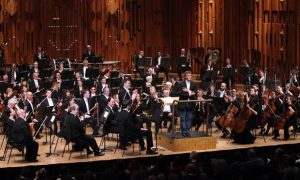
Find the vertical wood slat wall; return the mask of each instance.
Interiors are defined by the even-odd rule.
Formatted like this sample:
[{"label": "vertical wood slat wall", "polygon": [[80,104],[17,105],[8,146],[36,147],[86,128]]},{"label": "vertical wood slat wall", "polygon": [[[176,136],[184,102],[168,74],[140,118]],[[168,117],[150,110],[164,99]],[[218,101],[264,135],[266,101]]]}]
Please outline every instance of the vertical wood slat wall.
[{"label": "vertical wood slat wall", "polygon": [[[300,1],[296,0],[150,0],[36,0],[14,0],[18,3],[16,15],[11,16],[3,11],[8,0],[1,0],[0,27],[0,43],[8,42],[4,46],[7,63],[32,63],[32,57],[35,50],[40,44],[45,49],[51,58],[68,57],[72,59],[79,59],[86,44],[91,44],[98,55],[102,55],[108,60],[122,60],[122,68],[127,72],[131,72],[131,56],[140,49],[144,49],[147,56],[154,56],[159,49],[164,54],[169,54],[173,57],[177,56],[181,48],[202,48],[203,52],[199,54],[200,64],[193,61],[193,72],[198,73],[207,48],[211,47],[220,48],[222,62],[227,57],[231,58],[235,66],[240,65],[243,59],[248,59],[251,63],[255,63],[262,68],[268,67],[270,74],[275,73],[270,70],[278,68],[283,69],[282,74],[288,72],[290,68],[300,63]],[[108,10],[107,2],[112,2],[120,11],[111,15]],[[173,61],[173,71],[177,65]]]}]

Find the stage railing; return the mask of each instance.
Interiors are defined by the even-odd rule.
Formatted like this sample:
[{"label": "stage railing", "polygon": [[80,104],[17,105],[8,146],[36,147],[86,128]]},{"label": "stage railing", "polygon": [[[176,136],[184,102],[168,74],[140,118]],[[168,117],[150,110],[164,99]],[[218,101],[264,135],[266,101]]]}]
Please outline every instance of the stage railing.
[{"label": "stage railing", "polygon": [[[205,135],[208,136],[209,119],[209,107],[212,101],[213,103],[213,100],[211,99],[206,99],[204,100],[174,100],[172,104],[172,108],[173,112],[174,112],[175,112],[175,104],[176,105],[178,105],[180,103],[193,103],[202,102],[206,104],[206,130]],[[173,113],[172,117],[172,131],[171,129],[172,138],[176,137],[175,136],[175,130],[176,132],[175,125],[175,114],[176,113]]]}]

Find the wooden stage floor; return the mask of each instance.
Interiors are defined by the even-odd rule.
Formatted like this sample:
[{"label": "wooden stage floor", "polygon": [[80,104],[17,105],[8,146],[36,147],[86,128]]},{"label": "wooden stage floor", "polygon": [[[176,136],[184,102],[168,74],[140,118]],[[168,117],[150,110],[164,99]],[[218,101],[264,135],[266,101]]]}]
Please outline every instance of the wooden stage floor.
[{"label": "wooden stage floor", "polygon": [[[95,157],[91,154],[87,159],[85,152],[87,151],[83,151],[82,157],[79,151],[72,154],[71,160],[69,160],[69,152],[67,147],[64,157],[61,156],[65,143],[63,139],[62,143],[60,139],[56,150],[57,156],[53,155],[49,157],[46,157],[46,153],[49,152],[49,144],[43,145],[44,140],[45,142],[45,134],[42,139],[37,140],[40,146],[38,154],[39,152],[38,162],[34,163],[28,163],[22,162],[23,158],[21,155],[21,153],[14,149],[9,164],[7,164],[7,159],[4,161],[0,161],[0,168],[16,167],[33,166],[39,166],[57,164],[64,164],[85,162],[102,161],[121,159],[138,158],[145,157],[149,157],[149,155],[146,155],[144,150],[140,155],[138,152],[138,144],[135,145],[135,153],[132,152],[132,146],[129,146],[123,157],[122,156],[123,150],[117,149],[116,153],[112,152],[106,152],[105,156]],[[196,152],[213,152],[227,150],[232,150],[252,148],[261,147],[273,146],[277,146],[291,144],[296,144],[300,143],[300,137],[296,137],[296,140],[292,135],[291,140],[286,141],[282,140],[283,136],[283,132],[281,131],[281,135],[279,140],[273,140],[271,136],[266,136],[266,142],[264,142],[263,138],[259,136],[256,140],[254,144],[245,145],[237,144],[232,143],[232,139],[228,144],[228,138],[219,138],[220,134],[214,127],[213,132],[214,130],[213,136],[218,138],[217,139],[216,149],[202,150]],[[171,155],[188,153],[188,151],[174,152],[158,147],[164,150],[158,150],[159,154],[167,155]],[[107,147],[113,149],[115,148],[116,144],[116,135],[112,136],[111,140],[107,141]],[[4,149],[4,144],[0,151],[0,156],[2,156]],[[99,144],[102,138],[96,138],[97,143]],[[3,135],[1,135],[0,139],[2,142]]]}]

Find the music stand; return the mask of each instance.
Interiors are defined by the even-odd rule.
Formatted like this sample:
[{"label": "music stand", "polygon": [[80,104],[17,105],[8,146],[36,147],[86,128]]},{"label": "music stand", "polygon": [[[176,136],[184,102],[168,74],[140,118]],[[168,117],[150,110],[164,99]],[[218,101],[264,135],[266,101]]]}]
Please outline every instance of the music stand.
[{"label": "music stand", "polygon": [[231,89],[232,80],[236,79],[234,78],[235,76],[235,69],[233,68],[228,68],[224,67],[223,70],[224,79],[227,80],[228,80],[228,84],[230,89]]},{"label": "music stand", "polygon": [[204,79],[205,81],[209,81],[208,80],[212,82],[214,82],[216,78],[217,74],[217,71],[215,70],[207,70],[206,72],[205,70]]},{"label": "music stand", "polygon": [[118,78],[119,76],[119,72],[117,71],[111,71],[110,78]]},{"label": "music stand", "polygon": [[150,57],[145,57],[144,60],[144,67],[151,67],[152,62],[152,58]]},{"label": "music stand", "polygon": [[49,69],[50,67],[51,62],[50,61],[48,58],[44,57],[45,58],[41,58],[38,62],[39,64],[39,68],[42,69]]},{"label": "music stand", "polygon": [[[51,131],[52,129],[52,125],[55,121],[56,120],[56,116],[53,111],[53,110],[57,104],[53,105],[55,106],[47,106],[46,110],[46,114],[47,118],[45,122],[45,127],[49,129],[50,131],[50,140],[49,151],[50,152],[46,153],[46,157],[48,157],[52,155],[59,155],[55,153],[52,153],[52,144],[54,140],[55,135],[52,140],[52,135]],[[47,142],[47,129],[46,131],[46,142],[44,144],[48,143]]]},{"label": "music stand", "polygon": [[66,89],[70,90],[74,88],[74,82],[71,80],[62,80],[61,85],[61,89],[64,89],[62,90]]},{"label": "music stand", "polygon": [[40,73],[41,78],[43,79],[51,77],[53,72],[53,69],[42,69]]},{"label": "music stand", "polygon": [[119,87],[121,82],[120,79],[121,78],[114,78],[116,77],[110,79],[110,86],[111,88],[115,87]]},{"label": "music stand", "polygon": [[136,63],[135,66],[138,67],[144,67],[145,65],[145,58],[137,58],[135,62]]},{"label": "music stand", "polygon": [[90,80],[84,80],[83,82],[83,86],[87,89],[89,89],[94,85],[94,81]]},{"label": "music stand", "polygon": [[246,83],[246,90],[249,90],[249,86],[251,85],[251,75],[254,73],[255,69],[250,67],[245,66],[241,66],[240,68],[239,66],[239,69],[242,75],[243,75],[246,80],[247,78]]},{"label": "music stand", "polygon": [[135,78],[137,79],[132,79],[131,81],[132,87],[137,88],[142,87],[144,82],[144,79],[142,78]]},{"label": "music stand", "polygon": [[73,78],[74,74],[74,71],[72,70],[66,70],[62,71],[61,75],[61,79],[65,80],[69,80]]},{"label": "music stand", "polygon": [[100,72],[99,73],[99,68],[94,68],[96,67],[92,68],[91,69],[92,78],[95,79],[99,76]]},{"label": "music stand", "polygon": [[163,78],[158,77],[154,77],[153,79],[153,83],[155,86],[158,85],[162,85],[163,83]]},{"label": "music stand", "polygon": [[171,61],[170,57],[162,57],[161,59],[161,63],[165,70],[166,71],[168,71],[171,65]]},{"label": "music stand", "polygon": [[95,64],[99,63],[103,63],[103,57],[99,56],[93,56],[88,58],[89,63]]}]

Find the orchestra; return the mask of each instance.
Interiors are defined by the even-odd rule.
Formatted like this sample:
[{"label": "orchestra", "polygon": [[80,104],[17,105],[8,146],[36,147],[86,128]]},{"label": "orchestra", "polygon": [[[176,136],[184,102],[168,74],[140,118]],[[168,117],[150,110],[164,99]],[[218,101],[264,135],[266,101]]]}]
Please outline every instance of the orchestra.
[{"label": "orchestra", "polygon": [[[76,68],[71,67],[72,77],[61,78],[66,70],[63,62],[52,68],[51,77],[47,78],[40,76],[43,71],[39,65],[48,56],[40,46],[34,56],[34,60],[27,73],[21,74],[18,65],[12,64],[6,74],[2,76],[0,90],[0,111],[4,132],[7,136],[9,143],[16,144],[19,150],[26,147],[25,161],[36,162],[39,145],[35,140],[42,138],[43,129],[50,129],[50,133],[57,134],[59,130],[65,139],[74,143],[74,149],[86,149],[88,154],[99,156],[104,155],[94,139],[113,132],[119,134],[119,149],[126,150],[128,145],[138,140],[141,151],[146,150],[146,154],[154,154],[152,133],[158,134],[159,130],[165,128],[166,132],[170,133],[177,128],[183,138],[189,138],[195,126],[195,131],[201,131],[200,127],[205,125],[207,118],[209,128],[215,127],[220,132],[220,138],[232,138],[235,143],[246,144],[255,142],[256,136],[261,135],[266,136],[271,134],[274,139],[278,139],[282,128],[284,140],[288,140],[293,132],[299,131],[300,104],[299,99],[300,89],[299,76],[297,70],[292,70],[287,79],[278,84],[277,83],[270,85],[272,81],[263,69],[258,68],[249,76],[250,80],[245,89],[238,89],[235,85],[238,80],[237,76],[222,76],[218,82],[212,77],[206,75],[208,71],[217,71],[218,76],[227,69],[234,68],[229,57],[225,59],[222,66],[215,63],[211,57],[214,52],[210,50],[204,60],[205,64],[200,69],[200,86],[193,77],[190,58],[182,47],[179,56],[175,58],[177,63],[177,73],[170,73],[171,65],[167,68],[165,60],[169,58],[162,57],[162,52],[158,52],[150,67],[145,66],[146,57],[143,50],[139,50],[138,55],[133,56],[133,66],[137,73],[133,75],[125,75],[121,70],[115,77],[111,77],[113,68],[96,69],[98,74],[93,74],[95,70],[95,63],[91,64],[90,59],[96,55],[89,44],[82,56],[82,64]],[[162,99],[171,101],[177,97],[180,99],[173,109],[172,104],[165,104]],[[159,72],[164,72],[165,80],[162,84],[158,84]],[[242,65],[245,69],[251,67],[245,59]],[[115,88],[112,82],[117,79],[119,83]],[[92,134],[88,135],[88,128],[92,128]],[[256,128],[260,130],[259,134],[253,133]],[[55,123],[61,122],[60,129]],[[208,99],[212,99],[212,103],[206,103]],[[146,136],[146,146],[143,140]]]}]

